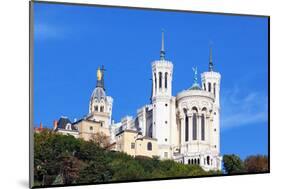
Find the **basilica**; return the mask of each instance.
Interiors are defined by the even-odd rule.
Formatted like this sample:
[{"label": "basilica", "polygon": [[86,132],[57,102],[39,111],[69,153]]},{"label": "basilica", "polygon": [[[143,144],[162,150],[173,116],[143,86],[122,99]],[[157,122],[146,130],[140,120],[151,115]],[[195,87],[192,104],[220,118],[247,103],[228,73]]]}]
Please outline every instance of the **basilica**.
[{"label": "basilica", "polygon": [[162,39],[160,55],[160,59],[156,60],[151,63],[152,89],[151,103],[139,108],[135,117],[130,116],[126,116],[118,122],[113,122],[112,119],[113,98],[106,95],[104,84],[104,68],[102,67],[97,69],[97,82],[96,87],[93,91],[89,103],[89,114],[77,121],[72,122],[66,118],[61,118],[55,125],[54,131],[71,134],[89,141],[92,133],[102,132],[110,138],[111,150],[121,151],[133,156],[145,156],[152,157],[156,156],[162,159],[170,159],[185,164],[194,164],[199,165],[205,170],[221,170],[220,141],[220,84],[221,74],[215,71],[212,59],[212,49],[210,48],[209,66],[206,72],[201,73],[201,86],[197,78],[197,68],[193,68],[194,74],[194,83],[188,88],[178,92],[175,96],[172,95],[173,67],[173,63],[165,58],[164,39],[164,34],[162,31]]}]

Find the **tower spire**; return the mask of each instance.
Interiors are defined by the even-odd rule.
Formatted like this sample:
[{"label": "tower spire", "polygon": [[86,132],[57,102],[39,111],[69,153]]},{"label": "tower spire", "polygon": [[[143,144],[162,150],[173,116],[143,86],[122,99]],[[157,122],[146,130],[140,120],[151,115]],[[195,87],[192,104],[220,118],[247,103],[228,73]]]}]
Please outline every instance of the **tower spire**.
[{"label": "tower spire", "polygon": [[210,46],[209,60],[209,71],[213,71],[213,67],[215,66],[213,66],[212,53],[212,46]]},{"label": "tower spire", "polygon": [[160,56],[160,60],[164,60],[165,59],[165,55],[164,42],[164,32],[162,29],[162,36],[161,47]]}]

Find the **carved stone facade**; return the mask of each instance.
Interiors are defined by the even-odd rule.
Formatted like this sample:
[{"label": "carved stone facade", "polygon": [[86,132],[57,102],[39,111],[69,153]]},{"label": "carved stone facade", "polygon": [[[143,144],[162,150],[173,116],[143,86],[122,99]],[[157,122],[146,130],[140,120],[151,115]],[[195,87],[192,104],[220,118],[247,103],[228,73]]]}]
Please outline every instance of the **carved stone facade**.
[{"label": "carved stone facade", "polygon": [[88,140],[91,133],[101,132],[110,136],[112,150],[122,151],[134,156],[158,156],[162,159],[172,159],[178,162],[186,164],[195,164],[199,165],[205,170],[221,170],[220,141],[220,81],[221,77],[220,73],[214,71],[214,67],[210,52],[209,71],[201,73],[202,88],[197,81],[197,68],[193,68],[194,74],[194,82],[191,87],[178,93],[174,96],[172,94],[174,67],[173,63],[165,59],[164,40],[164,35],[162,35],[162,45],[160,53],[160,60],[153,61],[151,65],[152,81],[152,90],[151,103],[146,105],[137,110],[137,115],[134,119],[132,116],[125,116],[118,124],[111,121],[113,101],[111,97],[107,96],[105,92],[103,77],[104,77],[103,68],[97,70],[97,84],[91,96],[89,104],[89,114],[80,122],[75,123],[77,130],[77,135]]},{"label": "carved stone facade", "polygon": [[197,81],[197,68],[193,68],[194,74],[194,82],[191,87],[178,93],[174,97],[172,94],[173,68],[173,63],[165,59],[164,40],[164,36],[162,36],[162,45],[160,53],[160,60],[152,61],[152,89],[151,104],[146,105],[139,109],[135,118],[131,118],[130,124],[126,125],[118,123],[111,126],[115,128],[116,133],[121,132],[123,128],[134,130],[141,134],[144,137],[149,137],[157,140],[158,150],[157,155],[162,159],[172,159],[178,162],[186,164],[195,164],[199,165],[205,170],[221,170],[220,141],[220,81],[221,77],[219,73],[214,71],[214,67],[211,56],[211,50],[210,52],[209,71],[205,72],[201,74],[202,88]]}]

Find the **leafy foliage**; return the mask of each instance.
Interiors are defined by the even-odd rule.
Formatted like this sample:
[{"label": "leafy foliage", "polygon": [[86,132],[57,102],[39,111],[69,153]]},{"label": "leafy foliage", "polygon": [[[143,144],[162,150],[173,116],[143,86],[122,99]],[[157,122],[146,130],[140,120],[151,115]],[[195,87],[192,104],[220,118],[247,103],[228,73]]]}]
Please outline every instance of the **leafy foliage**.
[{"label": "leafy foliage", "polygon": [[230,155],[224,155],[223,157],[223,161],[225,169],[225,171],[229,174],[237,173],[241,173],[244,172],[245,168],[244,170],[244,164],[242,160],[241,160],[239,156],[232,154]]},{"label": "leafy foliage", "polygon": [[62,135],[46,130],[40,133],[35,133],[34,140],[34,174],[36,186],[89,183],[94,183],[116,181],[143,180],[165,178],[196,176],[200,176],[214,174],[222,174],[219,172],[207,172],[197,165],[184,165],[171,160],[160,161],[158,157],[149,158],[143,156],[133,157],[121,152],[117,152],[106,150],[108,144],[107,139],[103,136],[96,136],[90,141],[79,140],[70,135]]},{"label": "leafy foliage", "polygon": [[246,171],[251,173],[262,172],[267,172],[268,170],[268,160],[267,156],[261,155],[258,155],[254,156],[250,156],[246,158],[244,162]]},{"label": "leafy foliage", "polygon": [[268,157],[264,155],[255,155],[249,156],[243,161],[241,160],[239,156],[232,154],[230,155],[224,155],[223,160],[225,170],[228,174],[245,173],[250,173],[267,172],[268,170]]}]

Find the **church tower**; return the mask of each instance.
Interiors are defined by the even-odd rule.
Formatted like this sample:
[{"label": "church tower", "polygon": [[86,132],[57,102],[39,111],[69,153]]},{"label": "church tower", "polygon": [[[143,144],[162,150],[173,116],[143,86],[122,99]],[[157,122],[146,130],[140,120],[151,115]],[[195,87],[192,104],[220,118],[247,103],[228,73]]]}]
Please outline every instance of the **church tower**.
[{"label": "church tower", "polygon": [[171,129],[173,120],[171,118],[173,106],[172,93],[172,87],[173,67],[173,63],[165,59],[164,38],[164,32],[162,32],[162,41],[160,55],[160,60],[155,60],[157,61],[152,62],[152,88],[153,86],[152,93],[153,116],[152,131],[152,137],[157,139],[159,152],[159,155],[161,159],[171,158],[172,155],[170,150],[171,144]]},{"label": "church tower", "polygon": [[219,155],[220,149],[220,84],[221,76],[219,72],[214,71],[213,57],[212,52],[212,47],[210,47],[209,60],[209,67],[208,71],[201,74],[201,78],[203,90],[210,92],[214,97],[215,100],[214,103],[213,111],[211,113],[213,118],[212,131],[210,134],[211,136],[210,135],[211,150],[217,152]]},{"label": "church tower", "polygon": [[92,93],[91,98],[89,104],[89,114],[88,119],[98,121],[102,123],[102,126],[107,127],[111,124],[111,120],[112,112],[113,101],[112,97],[108,96],[106,96],[104,84],[104,72],[105,70],[103,65],[102,68],[98,68],[97,71],[97,80],[96,87]]}]

